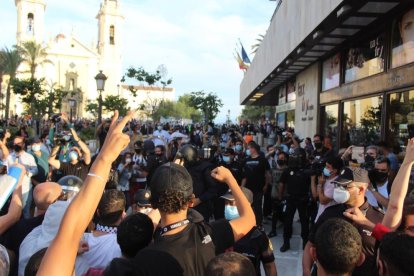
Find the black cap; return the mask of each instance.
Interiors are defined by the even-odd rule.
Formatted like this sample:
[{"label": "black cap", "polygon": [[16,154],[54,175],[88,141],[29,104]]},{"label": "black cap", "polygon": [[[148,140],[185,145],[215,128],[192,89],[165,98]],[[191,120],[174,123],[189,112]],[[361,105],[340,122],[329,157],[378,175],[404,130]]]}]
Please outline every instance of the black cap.
[{"label": "black cap", "polygon": [[184,197],[190,197],[193,193],[193,182],[191,177],[187,170],[184,167],[171,162],[163,165],[156,169],[155,173],[151,179],[150,190],[151,188],[151,198],[157,200],[161,194],[167,191],[176,191],[184,193]]},{"label": "black cap", "polygon": [[153,141],[151,140],[146,140],[145,142],[144,140],[143,146],[143,150],[147,153],[154,153],[155,149],[155,146]]},{"label": "black cap", "polygon": [[226,155],[234,155],[235,154],[233,149],[231,148],[226,148],[223,154]]},{"label": "black cap", "polygon": [[353,171],[350,169],[346,167],[345,168],[341,170],[339,177],[333,181],[334,184],[342,186],[346,186],[350,184],[354,181]]},{"label": "black cap", "polygon": [[134,194],[134,202],[138,204],[137,205],[144,207],[151,207],[150,199],[151,195],[151,193],[150,191],[145,189],[141,189]]},{"label": "black cap", "polygon": [[37,136],[36,136],[32,138],[30,142],[32,143],[30,144],[37,143],[41,143],[42,142],[40,138]]}]

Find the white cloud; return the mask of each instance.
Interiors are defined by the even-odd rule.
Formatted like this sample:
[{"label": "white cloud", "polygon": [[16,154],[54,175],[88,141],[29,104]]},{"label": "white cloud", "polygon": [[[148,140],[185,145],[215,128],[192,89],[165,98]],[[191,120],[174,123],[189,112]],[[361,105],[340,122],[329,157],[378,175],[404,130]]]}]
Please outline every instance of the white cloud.
[{"label": "white cloud", "polygon": [[[242,40],[247,52],[251,52],[250,47],[258,36],[266,31],[274,8],[274,3],[260,0],[213,0],[205,1],[183,0],[178,1],[162,0],[121,0],[121,6],[125,16],[123,50],[124,67],[135,66],[142,66],[148,70],[155,70],[159,64],[165,64],[171,77],[178,96],[187,92],[199,90],[216,92],[225,104],[219,116],[218,121],[224,121],[229,108],[233,119],[239,114],[241,109],[239,103],[239,86],[243,75],[232,55],[238,39]],[[89,0],[53,1],[49,0],[47,4],[46,15],[46,29],[47,39],[60,32],[69,33],[74,26],[75,33],[86,46],[97,39],[97,22],[95,17],[99,9],[100,0]],[[0,1],[0,45],[11,45],[15,42],[16,14],[13,1]]]}]

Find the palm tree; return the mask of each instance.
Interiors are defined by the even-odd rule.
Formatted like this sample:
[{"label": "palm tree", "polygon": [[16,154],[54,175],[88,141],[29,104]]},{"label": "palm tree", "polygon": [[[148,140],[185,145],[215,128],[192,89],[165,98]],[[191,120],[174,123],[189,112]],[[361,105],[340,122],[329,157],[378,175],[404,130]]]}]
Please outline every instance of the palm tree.
[{"label": "palm tree", "polygon": [[[4,63],[2,57],[2,52],[0,52],[0,110],[3,110],[3,98],[2,85],[3,77],[5,73],[5,68]],[[1,117],[1,113],[0,115]]]},{"label": "palm tree", "polygon": [[27,41],[20,44],[22,45],[17,46],[17,48],[21,55],[23,59],[23,63],[27,64],[28,65],[30,69],[31,79],[34,79],[34,77],[36,70],[37,66],[42,64],[45,63],[51,63],[51,61],[45,58],[47,57],[46,48],[42,47],[42,45],[38,44],[34,41]]},{"label": "palm tree", "polygon": [[10,49],[6,47],[0,52],[0,62],[2,65],[5,74],[9,75],[9,81],[7,87],[6,96],[5,119],[7,120],[9,117],[10,100],[11,92],[11,85],[12,81],[16,78],[17,71],[19,67],[23,60],[18,50],[16,49]]},{"label": "palm tree", "polygon": [[259,38],[256,39],[257,43],[251,46],[252,52],[252,54],[255,54],[259,48],[263,40],[265,35],[261,34],[259,34]]}]

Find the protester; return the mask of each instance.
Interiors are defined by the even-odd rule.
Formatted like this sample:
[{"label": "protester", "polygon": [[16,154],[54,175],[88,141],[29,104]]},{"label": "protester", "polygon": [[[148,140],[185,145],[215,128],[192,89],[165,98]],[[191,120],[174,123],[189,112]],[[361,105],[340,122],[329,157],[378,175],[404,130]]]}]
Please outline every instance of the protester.
[{"label": "protester", "polygon": [[207,275],[224,276],[232,276],[236,275],[251,276],[255,276],[256,274],[254,267],[250,260],[246,257],[241,254],[234,252],[228,252],[219,255],[212,259],[207,266],[205,274]]},{"label": "protester", "polygon": [[33,156],[37,165],[38,173],[34,176],[33,176],[31,180],[33,185],[35,186],[46,181],[48,179],[49,175],[49,168],[48,159],[49,155],[48,153],[41,150],[42,143],[40,139],[36,137],[32,139],[31,143],[31,152],[30,152]]}]

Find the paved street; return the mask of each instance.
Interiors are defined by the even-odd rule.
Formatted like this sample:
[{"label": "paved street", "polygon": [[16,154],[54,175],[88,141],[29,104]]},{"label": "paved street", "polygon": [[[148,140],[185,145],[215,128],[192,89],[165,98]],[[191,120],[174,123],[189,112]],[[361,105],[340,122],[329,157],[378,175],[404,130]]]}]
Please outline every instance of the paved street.
[{"label": "paved street", "polygon": [[[279,249],[283,243],[283,228],[281,224],[277,229],[278,236],[271,238],[272,243],[276,260],[277,271],[279,276],[298,276],[302,275],[302,267],[301,263],[302,257],[302,240],[300,236],[300,223],[296,221],[298,220],[297,213],[294,220],[293,232],[293,236],[290,242],[291,249],[284,253],[281,253]],[[267,224],[265,224],[266,233],[269,233],[270,229],[270,222]],[[265,275],[263,271],[262,269],[262,275]]]}]

